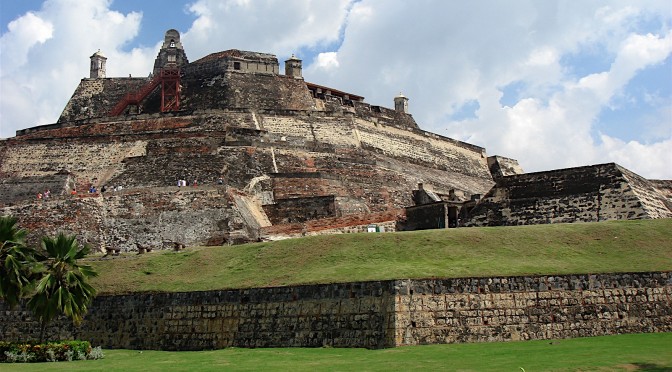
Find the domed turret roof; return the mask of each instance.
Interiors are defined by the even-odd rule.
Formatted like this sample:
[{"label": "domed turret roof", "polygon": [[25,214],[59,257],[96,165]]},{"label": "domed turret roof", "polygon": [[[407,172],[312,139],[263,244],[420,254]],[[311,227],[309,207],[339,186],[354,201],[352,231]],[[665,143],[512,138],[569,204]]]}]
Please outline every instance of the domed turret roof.
[{"label": "domed turret roof", "polygon": [[100,50],[99,48],[98,51],[94,53],[91,57],[96,57],[107,58]]}]

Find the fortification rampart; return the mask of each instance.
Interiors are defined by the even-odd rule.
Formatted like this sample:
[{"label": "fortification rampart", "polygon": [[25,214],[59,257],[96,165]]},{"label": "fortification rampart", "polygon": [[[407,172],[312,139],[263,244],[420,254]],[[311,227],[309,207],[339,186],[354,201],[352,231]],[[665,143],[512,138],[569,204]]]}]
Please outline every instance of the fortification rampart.
[{"label": "fortification rampart", "polygon": [[[440,137],[357,119],[294,111],[290,115],[240,110],[210,110],[186,115],[146,115],[136,120],[102,119],[90,123],[29,132],[0,144],[4,155],[0,163],[0,172],[7,187],[0,193],[2,214],[15,214],[25,226],[40,226],[40,234],[62,230],[80,234],[97,248],[112,247],[125,251],[136,249],[135,241],[156,245],[163,241],[182,240],[186,244],[212,244],[235,241],[256,240],[265,221],[283,224],[360,214],[364,216],[401,208],[411,203],[409,190],[421,180],[438,188],[457,188],[467,193],[485,193],[492,184],[483,149]],[[201,212],[187,202],[177,207],[166,201],[174,199],[169,192],[178,192],[178,179],[204,186],[238,190],[254,201],[242,203],[250,208],[241,218],[232,211],[239,207],[225,197],[208,197],[207,211]],[[78,210],[77,203],[91,203],[91,195],[100,207],[87,207],[73,218],[56,219],[67,214],[56,213],[43,224],[27,207],[48,208],[68,205],[62,210]],[[37,200],[35,194],[50,188],[53,196],[64,200]],[[183,239],[175,235],[176,228],[154,228],[169,223],[185,231]],[[91,221],[97,221],[96,230],[86,231]],[[114,187],[123,187],[124,193],[109,193]],[[143,212],[136,215],[123,212],[127,208]],[[181,219],[166,216],[178,210]],[[108,189],[104,198],[99,195],[103,185]],[[70,197],[71,188],[77,189],[78,197]],[[97,193],[87,194],[91,186],[97,187]],[[161,213],[161,207],[173,208]],[[328,200],[327,206],[316,202]]]},{"label": "fortification rampart", "polygon": [[66,105],[59,118],[57,123],[68,123],[95,117],[107,116],[108,112],[128,93],[137,91],[145,84],[149,81],[149,78],[130,78],[108,78],[82,79],[72,96]]},{"label": "fortification rampart", "polygon": [[511,225],[553,223],[588,222],[623,219],[666,218],[672,217],[672,210],[666,208],[666,200],[653,184],[631,172],[627,171],[614,163],[599,165],[517,175],[496,178],[496,185],[471,212],[467,226],[500,225]]},{"label": "fortification rampart", "polygon": [[233,199],[224,186],[220,187],[170,187],[146,189],[124,189],[120,191],[107,191],[104,195],[94,194],[56,196],[33,203],[22,203],[1,209],[3,215],[14,215],[21,221],[21,226],[28,229],[33,238],[61,231],[76,235],[81,242],[91,244],[95,250],[104,252],[108,250],[135,251],[140,246],[157,249],[172,248],[172,242],[213,245],[257,239],[258,233],[249,229],[239,211],[233,204]]},{"label": "fortification rampart", "polygon": [[[46,330],[49,335],[88,340],[106,348],[181,350],[198,350],[228,347],[361,347],[376,348],[423,344],[551,339],[631,333],[672,331],[672,275],[668,272],[584,275],[402,280],[180,293],[145,293],[97,297],[79,329],[62,318]],[[0,302],[0,337],[4,340],[27,340],[36,338],[41,327],[29,313],[21,310],[9,311]]]}]

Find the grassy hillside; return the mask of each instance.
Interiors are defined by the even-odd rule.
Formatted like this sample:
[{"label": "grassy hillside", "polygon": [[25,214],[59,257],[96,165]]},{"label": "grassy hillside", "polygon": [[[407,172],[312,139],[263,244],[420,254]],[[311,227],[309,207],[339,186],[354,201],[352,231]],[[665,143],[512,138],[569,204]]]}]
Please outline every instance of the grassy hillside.
[{"label": "grassy hillside", "polygon": [[189,291],[249,287],[409,278],[495,276],[672,270],[672,219],[661,220],[627,221],[506,227],[472,228],[377,234],[373,233],[321,236],[235,246],[190,248],[183,252],[155,252],[143,255],[128,254],[113,259],[89,258],[90,262],[101,274],[92,282],[102,294],[135,291]]}]

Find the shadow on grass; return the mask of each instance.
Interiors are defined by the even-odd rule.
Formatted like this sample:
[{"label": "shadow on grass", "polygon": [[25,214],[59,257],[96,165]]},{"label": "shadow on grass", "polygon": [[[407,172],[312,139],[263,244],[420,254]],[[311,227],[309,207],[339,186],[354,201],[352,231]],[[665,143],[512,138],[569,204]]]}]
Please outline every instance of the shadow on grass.
[{"label": "shadow on grass", "polygon": [[672,368],[656,365],[658,364],[648,363],[632,363],[632,366],[636,367],[636,371],[660,372],[672,372]]}]

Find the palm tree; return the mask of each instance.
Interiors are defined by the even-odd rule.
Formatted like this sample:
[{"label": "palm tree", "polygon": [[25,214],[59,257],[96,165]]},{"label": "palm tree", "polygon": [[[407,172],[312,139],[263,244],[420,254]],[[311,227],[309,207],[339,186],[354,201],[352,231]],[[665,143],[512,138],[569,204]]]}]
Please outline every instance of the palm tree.
[{"label": "palm tree", "polygon": [[80,323],[97,291],[87,282],[88,278],[98,275],[90,265],[78,265],[77,260],[84,257],[90,250],[89,245],[80,245],[74,236],[68,236],[62,233],[55,238],[43,236],[41,245],[42,251],[35,257],[41,265],[40,271],[42,275],[35,285],[35,292],[27,305],[40,320],[41,324],[40,342],[43,341],[44,331],[48,323],[55,317],[61,313],[71,318],[76,325]]},{"label": "palm tree", "polygon": [[10,216],[0,216],[0,299],[3,299],[12,308],[16,306],[31,284],[33,277],[32,267],[34,262],[33,249],[25,245],[25,239],[27,231],[16,226],[17,219]]}]

